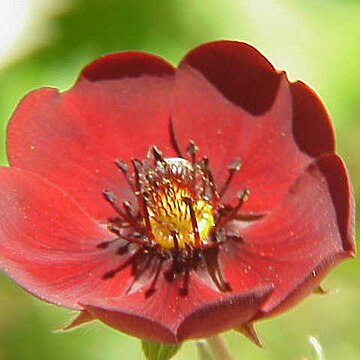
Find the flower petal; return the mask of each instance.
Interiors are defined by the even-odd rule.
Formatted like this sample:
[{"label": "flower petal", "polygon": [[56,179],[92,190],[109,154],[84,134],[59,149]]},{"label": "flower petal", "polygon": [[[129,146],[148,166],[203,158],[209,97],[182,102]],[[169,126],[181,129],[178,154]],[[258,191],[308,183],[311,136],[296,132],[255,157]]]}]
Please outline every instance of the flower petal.
[{"label": "flower petal", "polygon": [[313,157],[317,157],[326,152],[333,152],[335,149],[335,140],[332,125],[328,114],[325,107],[316,94],[312,89],[301,81],[298,81],[290,84],[291,93],[293,101],[293,133],[296,143],[302,151]]},{"label": "flower petal", "polygon": [[67,194],[32,173],[16,168],[0,168],[0,195],[1,199],[0,208],[0,268],[16,281],[20,285],[36,296],[53,303],[67,307],[80,309],[78,302],[80,298],[96,288],[97,275],[103,268],[105,263],[108,267],[115,266],[113,258],[108,251],[101,250],[96,246],[101,242],[110,240],[113,236],[84,212]]},{"label": "flower petal", "polygon": [[306,172],[301,176],[291,188],[281,204],[269,215],[247,227],[238,230],[243,240],[243,243],[229,245],[229,250],[221,253],[222,257],[221,262],[224,273],[230,283],[232,278],[242,276],[236,267],[239,262],[244,263],[262,279],[274,284],[274,291],[262,307],[263,313],[271,313],[286,309],[303,298],[316,288],[329,269],[341,260],[354,255],[354,215],[353,198],[349,181],[345,168],[340,158],[335,155],[326,155],[308,167]]},{"label": "flower petal", "polygon": [[82,79],[86,79],[93,82],[98,81],[121,79],[132,77],[140,77],[145,75],[160,76],[172,76],[174,72],[173,67],[163,59],[154,55],[132,51],[119,53],[114,53],[100,57],[85,67],[82,71],[79,78]]},{"label": "flower petal", "polygon": [[30,170],[42,175],[69,193],[85,207],[88,212],[99,219],[104,220],[113,215],[113,208],[103,199],[102,192],[106,189],[112,191],[124,201],[130,196],[126,182],[114,163],[115,159],[129,160],[133,157],[145,158],[149,146],[156,144],[171,155],[168,121],[169,117],[169,95],[172,85],[174,69],[161,58],[146,54],[133,52],[126,52],[102,57],[86,67],[74,87],[61,95],[56,89],[44,88],[30,93],[21,102],[14,114],[9,125],[7,145],[10,165]]},{"label": "flower petal", "polygon": [[235,294],[225,294],[212,290],[199,279],[196,274],[192,274],[190,280],[191,285],[186,296],[179,295],[179,281],[168,283],[163,277],[159,278],[157,289],[151,296],[146,297],[144,291],[140,290],[125,297],[107,298],[100,297],[97,299],[89,298],[88,303],[81,302],[83,306],[92,316],[121,331],[145,339],[169,343],[180,342],[186,339],[207,337],[227,329],[240,326],[250,320],[256,313],[271,291],[271,286],[258,287]]},{"label": "flower petal", "polygon": [[[276,206],[293,182],[312,160],[311,156],[317,156],[324,152],[333,150],[333,134],[327,115],[320,102],[307,87],[289,83],[284,73],[275,71],[271,65],[257,50],[246,44],[235,42],[223,41],[204,45],[190,52],[181,63],[177,71],[174,89],[172,121],[175,135],[182,150],[186,147],[189,140],[193,140],[200,148],[200,156],[208,156],[218,187],[223,184],[227,175],[227,167],[232,160],[239,158],[242,162],[242,167],[232,182],[224,201],[232,201],[235,197],[233,193],[245,187],[250,188],[251,194],[243,208],[243,212],[264,213]],[[317,134],[321,133],[322,145],[311,145],[313,138],[312,134],[308,141],[306,136],[309,131]]]}]

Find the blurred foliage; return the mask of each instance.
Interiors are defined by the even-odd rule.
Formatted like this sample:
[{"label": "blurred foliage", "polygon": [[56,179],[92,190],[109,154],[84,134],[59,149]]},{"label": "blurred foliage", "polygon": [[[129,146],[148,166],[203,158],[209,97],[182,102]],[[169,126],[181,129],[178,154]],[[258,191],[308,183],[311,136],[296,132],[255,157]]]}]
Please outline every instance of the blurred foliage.
[{"label": "blurred foliage", "polygon": [[[53,86],[64,90],[73,83],[80,69],[88,62],[101,54],[130,49],[137,49],[156,53],[175,63],[191,48],[203,42],[225,38],[247,41],[259,48],[278,68],[287,70],[290,79],[300,78],[314,87],[323,98],[332,116],[337,133],[338,151],[347,162],[352,177],[357,201],[360,195],[360,120],[360,74],[358,67],[360,56],[360,3],[356,1],[315,0],[310,2],[294,0],[253,1],[227,0],[170,0],[146,1],[124,0],[69,0],[68,10],[48,20],[49,28],[54,36],[49,44],[0,71],[0,112],[1,136],[0,161],[5,165],[5,128],[7,120],[20,98],[31,89],[43,86]],[[313,359],[313,350],[308,341],[310,335],[318,339],[322,345],[326,359],[360,359],[360,314],[356,311],[360,300],[360,266],[356,259],[342,265],[327,277],[325,287],[340,290],[326,296],[313,296],[288,313],[257,325],[266,346],[265,350],[258,349],[239,334],[229,332],[223,336],[235,359]],[[61,360],[143,358],[139,341],[99,324],[92,324],[70,333],[55,334],[50,331],[60,327],[70,316],[68,311],[47,305],[29,296],[2,275],[0,281],[0,360],[17,359],[44,359]],[[177,359],[196,359],[196,348],[193,342],[187,342],[177,355]]]}]

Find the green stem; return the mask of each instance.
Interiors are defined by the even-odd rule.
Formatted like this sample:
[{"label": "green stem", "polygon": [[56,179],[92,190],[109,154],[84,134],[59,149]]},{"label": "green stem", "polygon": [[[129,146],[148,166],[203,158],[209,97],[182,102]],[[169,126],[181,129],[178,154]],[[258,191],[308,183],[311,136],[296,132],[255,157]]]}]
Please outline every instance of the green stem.
[{"label": "green stem", "polygon": [[217,360],[233,360],[233,359],[223,341],[219,335],[218,335],[211,337],[206,340],[208,344],[210,351],[214,356]]}]

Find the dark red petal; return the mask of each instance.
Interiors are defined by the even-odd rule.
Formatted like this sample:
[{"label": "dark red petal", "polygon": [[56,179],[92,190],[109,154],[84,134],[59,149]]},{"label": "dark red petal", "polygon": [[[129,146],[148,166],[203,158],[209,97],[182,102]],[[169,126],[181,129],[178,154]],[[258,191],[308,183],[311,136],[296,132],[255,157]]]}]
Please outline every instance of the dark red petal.
[{"label": "dark red petal", "polygon": [[91,63],[83,69],[80,75],[80,79],[84,78],[90,81],[99,81],[120,79],[130,77],[137,77],[146,75],[163,76],[172,76],[174,72],[173,67],[163,59],[159,57],[145,53],[130,51],[130,52],[107,54],[99,58]]},{"label": "dark red petal", "polygon": [[103,200],[102,191],[106,189],[111,190],[125,201],[129,195],[128,187],[114,163],[115,158],[128,160],[132,157],[144,158],[150,146],[156,144],[166,153],[171,156],[168,122],[169,118],[169,94],[172,86],[174,69],[168,63],[152,55],[130,52],[109,55],[99,59],[85,68],[75,86],[67,92],[60,94],[55,89],[45,88],[30,93],[20,103],[9,124],[7,144],[9,160],[12,165],[33,171],[45,177],[65,190],[83,205],[89,213],[102,220],[112,215],[114,210]]},{"label": "dark red petal", "polygon": [[[200,147],[200,155],[208,156],[218,185],[223,183],[227,174],[227,166],[234,158],[240,158],[243,164],[241,170],[235,177],[224,201],[233,201],[235,193],[245,187],[250,188],[251,194],[243,208],[243,212],[265,212],[273,208],[302,171],[313,160],[309,155],[320,155],[322,151],[331,151],[333,144],[332,131],[326,114],[320,102],[311,91],[304,87],[298,90],[298,85],[290,85],[284,73],[276,71],[258,51],[246,44],[234,42],[216,42],[201,46],[188,54],[181,63],[176,74],[173,103],[173,127],[181,148],[185,149],[189,140],[193,140]],[[308,144],[306,136],[310,122],[314,128],[310,130],[322,137],[321,145],[310,145],[314,138],[311,134]],[[306,125],[305,130],[299,130],[301,123]]]},{"label": "dark red petal", "polygon": [[335,140],[332,125],[328,114],[323,104],[314,91],[301,81],[298,81],[290,84],[290,87],[293,100],[293,134],[296,142],[301,150],[311,156],[316,157],[327,152],[333,152],[335,149]]},{"label": "dark red petal", "polygon": [[235,105],[252,114],[261,114],[267,111],[271,106],[274,100],[279,86],[280,76],[266,58],[250,45],[234,41],[217,41],[200,46],[191,51],[184,59],[179,67],[182,70],[194,70],[200,74],[228,100]]},{"label": "dark red petal", "polygon": [[104,268],[104,263],[108,266],[115,266],[108,251],[97,249],[98,244],[113,237],[110,233],[100,226],[91,218],[66,194],[57,188],[33,174],[17,168],[0,168],[0,268],[4,271],[20,285],[36,296],[53,303],[70,308],[80,308],[78,302],[81,297],[90,293],[97,285],[95,280],[99,271]]},{"label": "dark red petal", "polygon": [[262,279],[274,284],[274,291],[262,307],[263,313],[271,313],[290,307],[313,291],[331,267],[341,260],[353,255],[355,249],[354,240],[354,215],[353,198],[349,181],[345,168],[340,158],[335,155],[326,155],[308,167],[306,172],[299,178],[291,188],[281,204],[269,215],[249,226],[238,230],[244,241],[238,245],[232,244],[228,251],[220,253],[223,257],[221,262],[225,276],[232,277],[245,277],[236,269],[239,262],[244,263]]},{"label": "dark red petal", "polygon": [[145,287],[130,295],[111,298],[100,297],[96,299],[92,298],[82,304],[92,316],[121,331],[141,338],[155,341],[172,343],[191,338],[198,338],[210,336],[224,330],[239,326],[249,321],[258,311],[261,305],[272,290],[271,286],[254,288],[237,294],[223,294],[211,289],[200,280],[196,274],[191,274],[189,292],[187,296],[179,296],[179,281],[168,283],[163,277],[159,278],[156,291],[150,297],[145,297]]}]

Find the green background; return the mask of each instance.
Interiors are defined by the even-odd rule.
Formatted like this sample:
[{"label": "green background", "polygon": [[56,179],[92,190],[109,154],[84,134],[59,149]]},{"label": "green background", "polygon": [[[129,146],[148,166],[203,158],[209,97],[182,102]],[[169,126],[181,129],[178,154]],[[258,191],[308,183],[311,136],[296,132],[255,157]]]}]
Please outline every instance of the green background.
[{"label": "green background", "polygon": [[[5,129],[7,121],[20,98],[31,89],[43,86],[53,86],[64,90],[71,85],[82,67],[94,58],[105,53],[131,49],[142,50],[158,54],[176,64],[188,50],[204,42],[221,39],[232,39],[246,41],[257,47],[279,69],[286,69],[291,80],[301,79],[316,89],[325,102],[333,120],[336,131],[338,152],[345,160],[351,174],[357,200],[360,194],[360,1],[312,0],[245,1],[237,0],[169,0],[147,1],[117,0],[67,0],[67,9],[47,19],[48,28],[52,33],[52,39],[47,45],[12,63],[0,71],[0,160],[6,165],[5,146]],[[342,264],[327,277],[322,286],[332,291],[326,296],[313,295],[294,309],[278,317],[259,323],[257,327],[266,349],[258,349],[241,335],[231,332],[224,334],[224,339],[235,359],[315,359],[315,354],[309,342],[309,336],[315,336],[322,346],[326,359],[360,359],[360,263],[355,259]],[[73,315],[68,311],[38,301],[1,275],[0,280],[0,359],[80,359],[143,359],[138,340],[115,331],[97,322],[68,333],[52,333],[54,329],[61,328]],[[176,359],[196,359],[195,342],[186,342]]]}]

